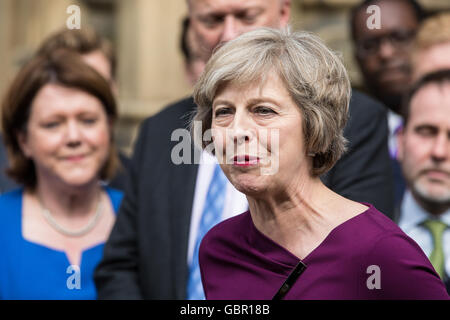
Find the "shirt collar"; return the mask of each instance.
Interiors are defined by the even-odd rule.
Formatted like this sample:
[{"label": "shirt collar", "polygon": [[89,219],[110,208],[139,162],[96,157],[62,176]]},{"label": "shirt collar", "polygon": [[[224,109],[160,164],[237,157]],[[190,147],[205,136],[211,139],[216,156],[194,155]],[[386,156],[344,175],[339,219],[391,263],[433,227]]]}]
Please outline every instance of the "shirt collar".
[{"label": "shirt collar", "polygon": [[[428,219],[434,218],[434,216],[424,210],[416,201],[409,190],[405,192],[405,193],[401,208],[401,217],[399,223],[400,228],[407,232],[414,228],[420,224],[424,221]],[[450,227],[450,208],[440,215],[439,219]]]},{"label": "shirt collar", "polygon": [[396,134],[399,127],[401,127],[403,123],[403,120],[401,116],[394,112],[390,110],[388,110],[388,124],[390,135],[392,135],[392,136]]}]

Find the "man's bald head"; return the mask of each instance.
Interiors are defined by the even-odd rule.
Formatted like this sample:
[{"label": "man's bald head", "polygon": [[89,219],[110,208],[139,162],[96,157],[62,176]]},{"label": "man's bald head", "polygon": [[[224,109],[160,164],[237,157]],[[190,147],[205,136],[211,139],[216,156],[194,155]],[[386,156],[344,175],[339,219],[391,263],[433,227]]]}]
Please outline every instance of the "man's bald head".
[{"label": "man's bald head", "polygon": [[205,50],[211,54],[218,45],[233,39],[243,33],[262,27],[283,28],[287,26],[290,16],[291,0],[187,0],[191,24],[197,40],[200,46]]}]

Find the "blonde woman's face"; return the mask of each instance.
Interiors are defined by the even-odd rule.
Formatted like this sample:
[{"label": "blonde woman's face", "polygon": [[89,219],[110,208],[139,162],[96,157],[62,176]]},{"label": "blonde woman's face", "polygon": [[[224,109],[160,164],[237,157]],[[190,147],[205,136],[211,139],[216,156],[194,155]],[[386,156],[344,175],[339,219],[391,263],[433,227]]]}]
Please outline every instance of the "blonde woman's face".
[{"label": "blonde woman's face", "polygon": [[48,179],[61,181],[68,185],[77,186],[82,186],[99,178],[99,173],[107,160],[110,147],[110,127],[107,115],[101,102],[95,97],[78,89],[68,88],[55,84],[46,84],[38,93],[32,103],[30,116],[27,125],[27,132],[19,134],[19,140],[24,154],[33,160],[38,179]]},{"label": "blonde woman's face", "polygon": [[213,102],[212,134],[214,141],[215,153],[224,172],[233,185],[240,191],[248,195],[255,195],[293,187],[309,172],[311,163],[305,153],[301,111],[292,99],[280,78],[273,73],[262,83],[255,83],[245,86],[233,84],[226,85],[216,96]]}]

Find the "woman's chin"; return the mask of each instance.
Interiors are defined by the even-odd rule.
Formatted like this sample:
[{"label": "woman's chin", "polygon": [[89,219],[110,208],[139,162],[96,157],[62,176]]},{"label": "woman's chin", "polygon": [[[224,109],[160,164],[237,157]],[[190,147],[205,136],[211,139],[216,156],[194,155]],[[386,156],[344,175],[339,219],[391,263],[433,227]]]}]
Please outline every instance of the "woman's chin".
[{"label": "woman's chin", "polygon": [[263,176],[244,175],[242,174],[231,178],[231,182],[238,191],[246,195],[251,196],[255,196],[263,194],[267,189],[267,183],[263,180],[265,180]]},{"label": "woman's chin", "polygon": [[61,181],[68,187],[75,188],[82,188],[87,186],[93,183],[98,180],[98,177],[94,175],[72,175],[68,176],[60,177]]}]

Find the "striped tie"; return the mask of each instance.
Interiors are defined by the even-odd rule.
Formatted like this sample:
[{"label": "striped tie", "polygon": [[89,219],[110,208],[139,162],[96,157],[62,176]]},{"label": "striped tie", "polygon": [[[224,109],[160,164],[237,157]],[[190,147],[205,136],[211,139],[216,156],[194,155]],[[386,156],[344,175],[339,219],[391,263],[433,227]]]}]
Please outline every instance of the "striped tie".
[{"label": "striped tie", "polygon": [[443,240],[442,242],[444,232],[447,227],[447,225],[441,221],[429,219],[424,221],[422,225],[429,230],[432,236],[433,240],[433,249],[431,254],[429,257],[430,261],[438,274],[443,280],[445,276],[445,270],[443,244]]},{"label": "striped tie", "polygon": [[227,180],[220,166],[217,163],[210,184],[198,229],[193,255],[193,258],[190,266],[188,283],[187,286],[187,298],[190,300],[204,300],[205,296],[201,281],[198,254],[201,241],[206,233],[215,225],[220,222],[225,201],[226,185]]}]

